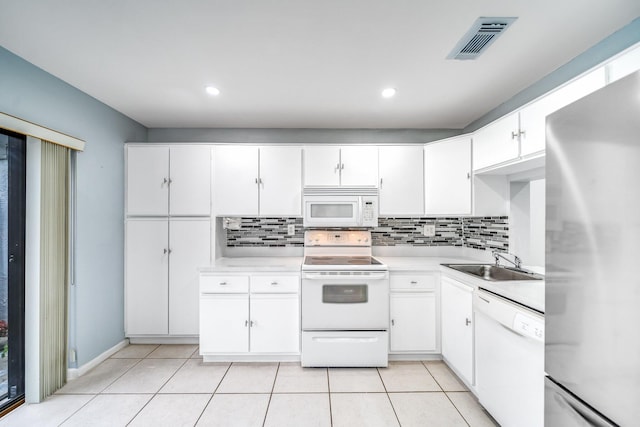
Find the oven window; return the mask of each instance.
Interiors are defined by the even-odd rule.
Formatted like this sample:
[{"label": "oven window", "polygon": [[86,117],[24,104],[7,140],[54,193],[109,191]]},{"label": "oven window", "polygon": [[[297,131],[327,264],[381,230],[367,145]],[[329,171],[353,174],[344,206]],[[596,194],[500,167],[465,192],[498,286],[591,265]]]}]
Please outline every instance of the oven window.
[{"label": "oven window", "polygon": [[354,216],[353,209],[354,211],[354,205],[350,203],[332,204],[322,204],[314,203],[310,205],[311,209],[311,218],[353,218]]},{"label": "oven window", "polygon": [[368,286],[364,284],[362,285],[323,285],[322,300],[323,303],[344,303],[348,304],[361,303],[368,303]]}]

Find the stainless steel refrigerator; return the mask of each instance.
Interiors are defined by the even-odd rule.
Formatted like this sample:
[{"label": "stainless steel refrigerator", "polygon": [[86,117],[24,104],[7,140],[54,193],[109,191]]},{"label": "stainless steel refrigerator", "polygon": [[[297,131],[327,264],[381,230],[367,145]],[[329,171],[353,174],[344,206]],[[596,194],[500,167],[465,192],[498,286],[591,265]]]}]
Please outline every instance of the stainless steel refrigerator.
[{"label": "stainless steel refrigerator", "polygon": [[545,370],[548,376],[545,383],[545,427],[555,427],[615,425],[626,426],[640,426],[640,72],[636,72],[558,111],[547,118],[546,175],[546,314]]}]

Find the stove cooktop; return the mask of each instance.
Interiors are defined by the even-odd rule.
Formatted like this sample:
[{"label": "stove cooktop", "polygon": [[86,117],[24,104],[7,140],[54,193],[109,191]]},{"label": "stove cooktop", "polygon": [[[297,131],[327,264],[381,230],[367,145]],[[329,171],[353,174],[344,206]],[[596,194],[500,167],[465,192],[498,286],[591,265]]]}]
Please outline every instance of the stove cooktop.
[{"label": "stove cooktop", "polygon": [[311,266],[382,266],[381,262],[374,258],[369,256],[306,256],[304,260],[304,265]]}]

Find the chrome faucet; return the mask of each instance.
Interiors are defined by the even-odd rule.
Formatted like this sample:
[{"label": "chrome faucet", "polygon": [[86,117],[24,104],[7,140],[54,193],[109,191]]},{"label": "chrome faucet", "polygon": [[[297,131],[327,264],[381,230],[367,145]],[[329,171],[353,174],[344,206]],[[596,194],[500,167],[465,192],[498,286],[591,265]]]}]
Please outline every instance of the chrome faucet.
[{"label": "chrome faucet", "polygon": [[491,253],[494,258],[496,267],[500,267],[499,260],[500,258],[514,265],[516,269],[521,269],[521,265],[522,261],[521,260],[517,255],[509,253],[505,253],[508,255],[512,255],[513,257],[513,261],[506,257],[501,253],[496,250],[492,251],[493,252]]}]

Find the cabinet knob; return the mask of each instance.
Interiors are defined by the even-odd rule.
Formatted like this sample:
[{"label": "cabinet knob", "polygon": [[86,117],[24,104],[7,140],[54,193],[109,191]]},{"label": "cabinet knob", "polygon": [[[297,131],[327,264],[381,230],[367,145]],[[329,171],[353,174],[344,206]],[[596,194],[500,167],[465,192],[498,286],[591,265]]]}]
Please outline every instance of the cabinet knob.
[{"label": "cabinet knob", "polygon": [[465,325],[468,326],[471,324],[471,320],[469,318],[465,318]]}]

